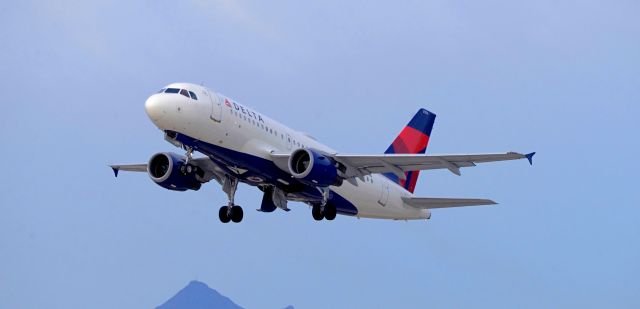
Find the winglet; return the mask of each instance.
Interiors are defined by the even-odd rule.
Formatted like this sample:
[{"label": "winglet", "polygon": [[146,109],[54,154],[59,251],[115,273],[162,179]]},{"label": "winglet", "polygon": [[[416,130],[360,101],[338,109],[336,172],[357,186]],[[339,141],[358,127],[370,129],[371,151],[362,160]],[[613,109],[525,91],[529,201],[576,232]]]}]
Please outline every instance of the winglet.
[{"label": "winglet", "polygon": [[117,179],[118,176],[118,173],[119,169],[115,167],[111,166],[112,169],[114,173],[114,175]]},{"label": "winglet", "polygon": [[530,153],[525,155],[525,157],[526,157],[530,164],[531,165],[532,165],[532,161],[533,157],[536,153],[537,152],[532,152]]}]

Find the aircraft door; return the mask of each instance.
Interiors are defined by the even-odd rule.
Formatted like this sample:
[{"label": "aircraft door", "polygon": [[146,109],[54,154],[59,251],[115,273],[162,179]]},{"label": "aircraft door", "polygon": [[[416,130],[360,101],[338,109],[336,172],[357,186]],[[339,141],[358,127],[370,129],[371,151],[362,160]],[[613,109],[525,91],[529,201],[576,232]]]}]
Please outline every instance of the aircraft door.
[{"label": "aircraft door", "polygon": [[291,137],[287,132],[286,136],[287,142],[287,149],[290,150],[292,149],[292,141]]},{"label": "aircraft door", "polygon": [[384,207],[387,203],[389,198],[389,186],[387,182],[383,180],[379,180],[381,181],[381,193],[380,197],[378,201],[379,204]]},{"label": "aircraft door", "polygon": [[210,119],[216,122],[221,122],[222,108],[222,98],[215,94],[207,91],[210,98],[211,104],[211,110]]}]

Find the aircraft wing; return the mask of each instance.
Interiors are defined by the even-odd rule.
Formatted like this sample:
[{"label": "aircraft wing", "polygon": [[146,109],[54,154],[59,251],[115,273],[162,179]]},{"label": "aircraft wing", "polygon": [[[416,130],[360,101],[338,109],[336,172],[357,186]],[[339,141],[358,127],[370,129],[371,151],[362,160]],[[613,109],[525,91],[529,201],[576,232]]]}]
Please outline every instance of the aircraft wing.
[{"label": "aircraft wing", "polygon": [[[439,155],[407,154],[387,154],[365,155],[335,154],[328,155],[346,167],[344,174],[345,178],[357,177],[374,173],[392,173],[396,175],[401,179],[406,179],[405,172],[421,170],[446,169],[457,175],[461,175],[460,168],[476,166],[477,163],[481,163],[522,159],[526,158],[532,165],[532,159],[535,152],[527,154],[522,154],[514,152],[509,152],[505,153],[473,154]],[[273,153],[271,156],[276,164],[283,170],[288,171],[287,162],[291,154],[277,154]]]},{"label": "aircraft wing", "polygon": [[335,160],[343,164],[348,168],[344,177],[351,177],[374,173],[393,173],[402,179],[405,179],[405,172],[421,170],[442,169],[447,169],[457,175],[461,175],[460,168],[476,166],[477,163],[481,163],[522,159],[527,158],[532,165],[532,158],[535,153],[523,154],[512,152],[506,153],[475,154],[439,155],[407,154],[358,155],[354,155],[336,154],[332,156]]},{"label": "aircraft wing", "polygon": [[126,171],[137,172],[147,172],[147,164],[145,163],[143,164],[136,164],[116,165],[110,165],[110,166],[114,172],[115,177],[117,177],[120,170]]},{"label": "aircraft wing", "polygon": [[472,199],[450,198],[435,198],[413,197],[402,197],[403,201],[409,206],[421,209],[447,208],[452,207],[472,206],[491,205],[498,204],[492,200],[484,199]]}]

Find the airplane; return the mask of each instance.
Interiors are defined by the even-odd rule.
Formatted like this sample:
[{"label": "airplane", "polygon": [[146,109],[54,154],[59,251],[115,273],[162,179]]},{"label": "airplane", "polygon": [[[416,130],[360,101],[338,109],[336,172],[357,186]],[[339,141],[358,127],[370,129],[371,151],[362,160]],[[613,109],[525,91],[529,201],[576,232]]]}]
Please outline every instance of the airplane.
[{"label": "airplane", "polygon": [[[245,105],[203,86],[189,83],[171,83],[145,101],[146,113],[155,126],[163,132],[165,140],[184,151],[184,155],[168,152],[160,152],[152,155],[148,162],[143,164],[111,165],[116,178],[119,171],[145,172],[158,186],[175,191],[199,190],[202,184],[214,180],[220,184],[228,199],[228,203],[219,209],[219,220],[223,223],[242,221],[244,214],[242,207],[235,204],[234,199],[239,182],[259,188],[263,193],[259,212],[272,212],[279,208],[289,212],[289,201],[309,204],[313,220],[335,220],[337,214],[356,217],[401,220],[431,219],[431,209],[496,204],[488,199],[439,198],[418,197],[413,194],[421,170],[445,169],[456,175],[461,175],[460,168],[472,167],[479,163],[521,159],[526,158],[531,165],[534,152],[523,154],[514,152],[481,154],[425,155],[436,115],[423,108],[418,111],[383,154],[342,154],[321,143],[310,135],[290,128]],[[194,152],[202,153],[204,157],[193,157]]]}]

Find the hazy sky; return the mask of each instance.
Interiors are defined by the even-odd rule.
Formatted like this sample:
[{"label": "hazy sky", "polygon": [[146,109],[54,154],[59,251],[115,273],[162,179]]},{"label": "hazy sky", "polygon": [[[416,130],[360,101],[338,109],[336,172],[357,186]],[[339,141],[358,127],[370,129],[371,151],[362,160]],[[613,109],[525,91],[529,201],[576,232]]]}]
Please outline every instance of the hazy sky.
[{"label": "hazy sky", "polygon": [[[640,196],[638,182],[640,87],[640,1],[304,1],[154,1],[98,2],[58,0],[54,1],[4,1],[0,3],[0,89],[2,93],[0,207],[0,308],[152,308],[162,303],[191,280],[201,280],[248,309],[272,309],[291,304],[299,308],[441,308],[640,307]],[[181,151],[166,142],[144,113],[144,99],[168,83],[178,81],[202,83],[297,129],[309,132],[341,152],[382,153],[418,108],[424,107],[438,114],[428,153],[459,153],[505,151],[538,152],[532,168],[524,161],[489,164],[463,170],[461,178],[442,170],[422,173],[415,192],[420,196],[493,198],[499,206],[436,210],[430,221],[392,222],[339,216],[334,222],[314,222],[307,206],[293,203],[291,212],[258,213],[261,191],[242,185],[235,200],[246,209],[242,224],[220,224],[216,211],[227,201],[218,184],[210,183],[197,192],[172,192],[159,187],[143,174],[124,174],[116,180],[106,164],[146,162],[157,151]]]}]

